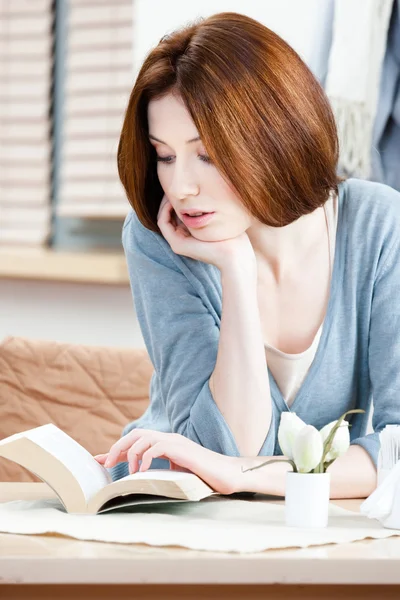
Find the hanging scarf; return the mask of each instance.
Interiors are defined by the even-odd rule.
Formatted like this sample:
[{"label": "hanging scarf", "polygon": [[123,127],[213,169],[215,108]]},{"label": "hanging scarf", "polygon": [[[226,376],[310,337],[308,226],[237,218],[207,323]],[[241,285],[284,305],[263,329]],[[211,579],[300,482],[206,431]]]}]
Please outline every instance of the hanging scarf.
[{"label": "hanging scarf", "polygon": [[373,127],[378,103],[380,78],[385,50],[393,0],[335,0],[332,47],[330,51],[325,89],[334,112],[338,131],[340,148],[339,157],[339,172],[346,175],[368,179],[371,171],[371,151]]}]

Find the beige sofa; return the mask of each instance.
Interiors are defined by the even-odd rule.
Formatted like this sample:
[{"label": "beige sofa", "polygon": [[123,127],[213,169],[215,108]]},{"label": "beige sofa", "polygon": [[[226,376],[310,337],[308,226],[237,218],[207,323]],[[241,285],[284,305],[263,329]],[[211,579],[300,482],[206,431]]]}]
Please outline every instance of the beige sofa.
[{"label": "beige sofa", "polygon": [[[93,454],[107,451],[111,444],[119,438],[125,425],[142,414],[149,403],[149,387],[153,366],[145,349],[126,349],[77,345],[35,340],[8,336],[0,345],[0,439],[21,431],[52,422],[69,434]],[[0,481],[26,481],[35,480],[34,476],[18,465],[0,458]]]}]

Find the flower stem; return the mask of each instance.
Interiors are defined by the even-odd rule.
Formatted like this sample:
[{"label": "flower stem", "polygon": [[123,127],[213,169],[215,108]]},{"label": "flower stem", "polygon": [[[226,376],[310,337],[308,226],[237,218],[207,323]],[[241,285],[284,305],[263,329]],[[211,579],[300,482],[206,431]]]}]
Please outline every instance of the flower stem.
[{"label": "flower stem", "polygon": [[293,472],[297,472],[297,469],[294,461],[290,459],[274,459],[261,463],[261,464],[251,468],[243,470],[243,466],[242,469],[242,473],[249,471],[255,470],[269,464],[276,463],[281,463],[285,462],[291,464],[293,469]]}]

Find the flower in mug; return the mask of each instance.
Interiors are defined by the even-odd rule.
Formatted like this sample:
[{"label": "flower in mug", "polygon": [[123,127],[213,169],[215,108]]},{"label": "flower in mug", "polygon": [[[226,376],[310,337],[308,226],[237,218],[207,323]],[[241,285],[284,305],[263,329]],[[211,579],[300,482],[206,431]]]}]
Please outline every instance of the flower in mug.
[{"label": "flower in mug", "polygon": [[298,434],[295,439],[293,445],[293,458],[297,471],[301,473],[309,473],[320,463],[323,453],[323,442],[319,431],[311,425],[305,425]]},{"label": "flower in mug", "polygon": [[287,462],[292,465],[293,472],[302,473],[324,473],[331,463],[346,451],[350,445],[349,430],[350,424],[343,420],[347,415],[353,413],[365,413],[364,409],[354,409],[344,413],[337,421],[330,422],[319,431],[314,427],[306,424],[294,413],[282,412],[278,435],[278,441],[286,459],[275,459],[269,460],[249,469],[243,470],[243,472],[254,470],[275,462]]},{"label": "flower in mug", "polygon": [[278,441],[283,454],[290,459],[293,459],[293,445],[297,436],[306,425],[306,423],[295,414],[297,413],[285,411],[281,414],[281,418],[278,433]]}]

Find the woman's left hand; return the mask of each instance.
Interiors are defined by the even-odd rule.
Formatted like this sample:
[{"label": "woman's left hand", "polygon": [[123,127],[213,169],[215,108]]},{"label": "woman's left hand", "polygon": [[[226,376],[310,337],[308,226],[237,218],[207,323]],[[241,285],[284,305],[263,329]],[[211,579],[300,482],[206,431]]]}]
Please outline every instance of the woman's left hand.
[{"label": "woman's left hand", "polygon": [[[187,470],[194,473],[202,479],[217,492],[223,494],[231,494],[237,491],[237,479],[241,469],[237,458],[224,455],[209,450],[179,434],[158,432],[153,430],[139,429],[134,429],[111,446],[109,452],[94,456],[97,461],[107,467],[112,467],[119,462],[128,461],[130,474],[139,471],[146,471],[150,466],[153,458],[159,458],[168,459],[172,470]],[[139,460],[142,461],[139,469]]]},{"label": "woman's left hand", "polygon": [[194,237],[186,226],[177,216],[169,199],[164,195],[159,208],[157,219],[158,226],[163,236],[169,244],[174,253],[205,262],[214,265],[221,270],[231,266],[232,264],[243,265],[246,271],[256,273],[257,269],[256,257],[251,243],[246,232],[242,233],[236,237],[224,240],[216,241],[201,241]]}]

